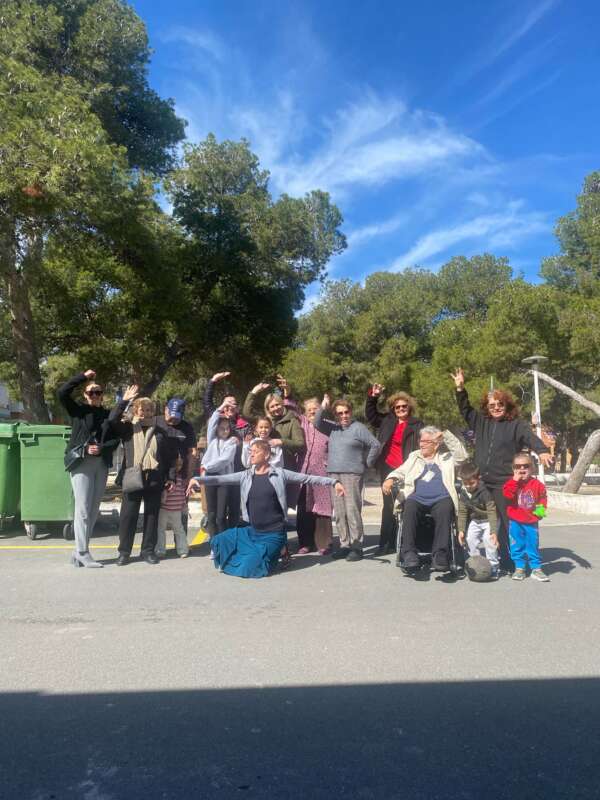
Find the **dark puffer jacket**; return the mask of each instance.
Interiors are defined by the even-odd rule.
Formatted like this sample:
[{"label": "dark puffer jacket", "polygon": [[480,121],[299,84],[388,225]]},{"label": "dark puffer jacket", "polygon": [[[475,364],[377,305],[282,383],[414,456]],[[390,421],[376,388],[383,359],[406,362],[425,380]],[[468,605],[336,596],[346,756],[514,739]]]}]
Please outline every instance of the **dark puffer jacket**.
[{"label": "dark puffer jacket", "polygon": [[[280,438],[282,442],[284,469],[299,471],[303,458],[306,445],[304,432],[296,415],[293,411],[287,409],[281,418],[272,418],[273,430],[273,438]],[[257,395],[249,392],[243,405],[243,416],[254,421],[260,416],[264,416],[264,412],[257,404]]]}]

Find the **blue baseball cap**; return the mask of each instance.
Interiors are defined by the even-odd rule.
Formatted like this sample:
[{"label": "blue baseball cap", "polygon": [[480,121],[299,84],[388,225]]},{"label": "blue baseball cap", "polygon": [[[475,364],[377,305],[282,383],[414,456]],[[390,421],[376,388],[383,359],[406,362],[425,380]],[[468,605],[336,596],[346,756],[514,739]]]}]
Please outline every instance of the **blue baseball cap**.
[{"label": "blue baseball cap", "polygon": [[183,398],[179,398],[175,397],[170,399],[167,404],[167,408],[171,417],[182,419],[184,415],[185,410],[186,402]]}]

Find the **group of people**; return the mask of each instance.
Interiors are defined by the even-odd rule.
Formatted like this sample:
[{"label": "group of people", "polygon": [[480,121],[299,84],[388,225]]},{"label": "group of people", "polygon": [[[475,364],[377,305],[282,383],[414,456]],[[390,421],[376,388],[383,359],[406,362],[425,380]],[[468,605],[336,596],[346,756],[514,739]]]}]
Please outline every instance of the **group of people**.
[{"label": "group of people", "polygon": [[[279,375],[276,386],[260,382],[247,395],[241,413],[235,395],[225,394],[218,406],[215,401],[217,386],[231,373],[217,372],[207,383],[203,404],[207,421],[207,446],[195,475],[195,441],[193,429],[183,418],[185,400],[172,397],[159,418],[150,399],[139,396],[138,386],[130,386],[110,413],[102,404],[103,393],[92,369],[78,375],[59,389],[59,398],[74,422],[66,456],[75,498],[75,549],[72,561],[77,566],[101,566],[89,553],[89,539],[95,523],[114,449],[122,442],[124,456],[120,476],[123,486],[117,565],[129,563],[141,502],[145,502],[141,558],[150,564],[158,564],[165,551],[165,530],[172,527],[178,554],[184,558],[189,552],[185,527],[186,495],[204,485],[211,555],[217,568],[226,573],[246,577],[262,577],[289,561],[287,509],[295,507],[299,554],[314,552],[355,563],[363,558],[362,496],[366,470],[375,466],[382,484],[383,503],[378,553],[396,552],[397,525],[394,504],[400,490],[404,506],[400,560],[408,572],[420,566],[416,538],[425,514],[433,519],[432,568],[445,572],[449,566],[449,531],[458,517],[458,539],[474,556],[483,546],[494,573],[504,570],[520,580],[528,558],[533,577],[545,580],[537,548],[537,522],[546,503],[542,485],[533,478],[530,450],[547,466],[552,461],[548,449],[521,417],[510,393],[498,389],[485,394],[477,411],[468,400],[462,368],[453,373],[459,410],[475,437],[474,463],[470,463],[463,443],[449,431],[442,431],[417,419],[415,400],[403,391],[390,395],[382,409],[384,386],[374,383],[366,395],[365,416],[376,435],[354,417],[351,403],[345,399],[313,398],[297,403],[285,378]],[[333,549],[333,514],[340,544]],[[84,403],[74,400],[72,394],[81,385]]]}]

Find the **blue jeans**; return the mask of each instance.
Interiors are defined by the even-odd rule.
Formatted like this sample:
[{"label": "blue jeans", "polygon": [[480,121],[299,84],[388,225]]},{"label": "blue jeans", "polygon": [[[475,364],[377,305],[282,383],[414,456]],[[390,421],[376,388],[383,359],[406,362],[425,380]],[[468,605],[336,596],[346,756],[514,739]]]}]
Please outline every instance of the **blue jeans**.
[{"label": "blue jeans", "polygon": [[528,560],[531,569],[538,569],[541,565],[541,559],[539,551],[539,529],[537,523],[523,523],[511,520],[509,522],[509,532],[510,554],[516,568],[524,569]]}]

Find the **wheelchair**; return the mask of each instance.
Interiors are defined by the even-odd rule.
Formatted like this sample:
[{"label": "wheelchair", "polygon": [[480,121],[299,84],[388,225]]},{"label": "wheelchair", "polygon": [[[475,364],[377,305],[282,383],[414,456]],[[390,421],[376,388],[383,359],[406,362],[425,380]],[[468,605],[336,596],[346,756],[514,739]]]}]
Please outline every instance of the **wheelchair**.
[{"label": "wheelchair", "polygon": [[[432,561],[432,547],[434,535],[434,519],[429,513],[425,515],[422,523],[417,530],[415,539],[420,563],[418,567],[404,567],[401,553],[402,539],[402,520],[404,505],[404,496],[395,487],[394,512],[397,526],[396,545],[396,566],[401,569],[405,576],[417,578],[430,568]],[[454,517],[449,532],[448,556],[449,564],[448,575],[454,580],[464,577],[464,554],[458,543],[456,515]]]}]

